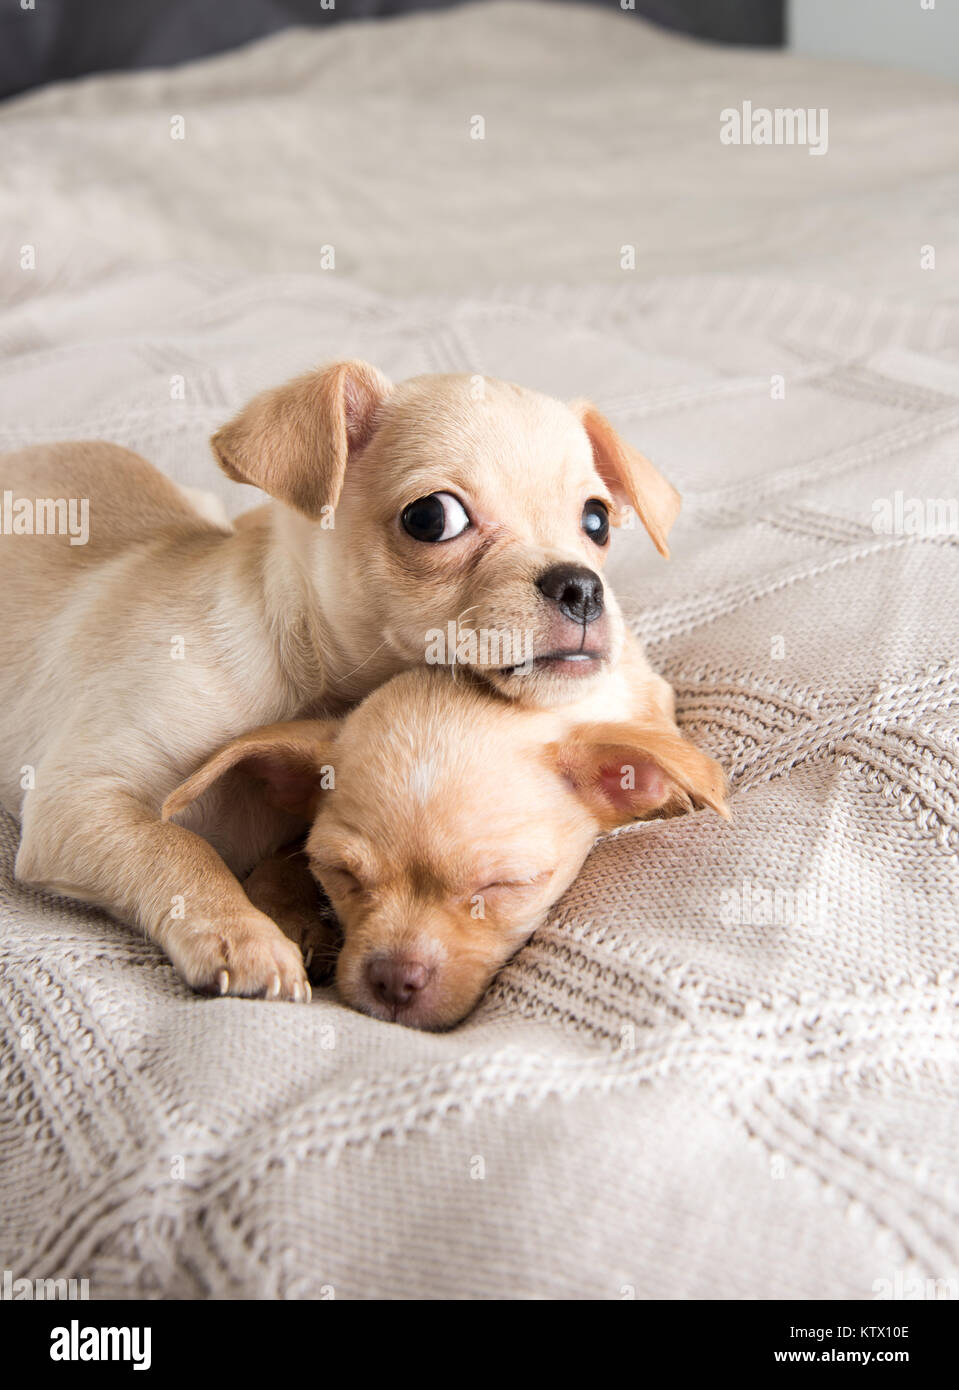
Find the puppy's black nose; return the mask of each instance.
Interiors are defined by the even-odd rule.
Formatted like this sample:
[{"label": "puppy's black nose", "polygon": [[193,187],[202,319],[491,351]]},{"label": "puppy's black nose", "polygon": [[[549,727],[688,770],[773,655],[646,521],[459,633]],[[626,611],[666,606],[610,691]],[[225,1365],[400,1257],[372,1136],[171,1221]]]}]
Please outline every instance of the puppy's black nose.
[{"label": "puppy's black nose", "polygon": [[556,604],[564,615],[575,622],[585,624],[592,622],[603,613],[603,583],[597,574],[586,567],[572,564],[558,564],[542,573],[535,583],[545,597]]},{"label": "puppy's black nose", "polygon": [[376,956],[367,964],[367,977],[372,992],[380,1001],[389,1006],[405,1006],[426,984],[431,973],[428,967],[418,961],[402,956]]}]

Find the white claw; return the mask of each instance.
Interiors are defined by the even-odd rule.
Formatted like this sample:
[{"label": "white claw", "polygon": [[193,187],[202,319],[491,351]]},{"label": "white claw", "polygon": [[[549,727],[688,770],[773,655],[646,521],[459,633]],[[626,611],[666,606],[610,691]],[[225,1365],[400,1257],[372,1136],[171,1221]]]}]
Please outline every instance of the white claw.
[{"label": "white claw", "polygon": [[273,977],[268,996],[268,998],[277,998],[280,992],[281,984],[280,976],[277,972]]},{"label": "white claw", "polygon": [[307,980],[305,983],[305,1002],[310,1003],[312,998],[312,992],[310,983]]},{"label": "white claw", "polygon": [[217,980],[220,996],[224,995],[228,992],[230,982],[228,970],[222,969],[218,975]]}]

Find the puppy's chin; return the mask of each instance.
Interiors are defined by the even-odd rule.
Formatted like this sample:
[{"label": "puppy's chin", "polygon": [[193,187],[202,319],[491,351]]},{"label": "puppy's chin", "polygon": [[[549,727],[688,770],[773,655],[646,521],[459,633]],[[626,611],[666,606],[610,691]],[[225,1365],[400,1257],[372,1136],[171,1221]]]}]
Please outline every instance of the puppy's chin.
[{"label": "puppy's chin", "polygon": [[610,670],[608,657],[597,655],[577,656],[536,658],[521,666],[500,669],[475,667],[474,672],[500,693],[516,703],[547,708],[578,701],[590,693]]},{"label": "puppy's chin", "polygon": [[428,1009],[416,1006],[388,1007],[370,1000],[357,1000],[351,999],[346,1001],[357,1011],[381,1021],[398,1024],[423,1031],[438,1032],[449,1031],[462,1021],[475,1006],[476,1001],[452,1018],[438,1017]]},{"label": "puppy's chin", "polygon": [[474,1009],[485,991],[480,990],[475,997],[464,1003],[452,1007],[446,1002],[442,1007],[428,1000],[411,1002],[406,1005],[388,1005],[375,998],[365,989],[344,989],[343,982],[338,982],[339,991],[345,1002],[353,1009],[384,1022],[393,1023],[423,1031],[438,1032],[449,1031],[463,1021]]}]

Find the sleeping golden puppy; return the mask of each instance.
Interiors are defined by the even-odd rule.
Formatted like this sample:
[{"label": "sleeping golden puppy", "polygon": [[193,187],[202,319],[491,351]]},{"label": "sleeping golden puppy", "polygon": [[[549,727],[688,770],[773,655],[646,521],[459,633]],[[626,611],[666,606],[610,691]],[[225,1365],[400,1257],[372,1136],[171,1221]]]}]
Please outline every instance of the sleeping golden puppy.
[{"label": "sleeping golden puppy", "polygon": [[22,823],[16,876],[32,886],[98,904],[159,942],[189,984],[207,990],[226,978],[234,992],[306,996],[306,978],[298,951],[246,897],[236,877],[283,844],[282,825],[231,828],[215,804],[185,826],[160,820],[159,809],[174,788],[219,746],[254,726],[309,714],[342,712],[392,675],[430,660],[457,660],[505,696],[529,706],[561,706],[591,691],[606,699],[647,691],[671,718],[671,693],[626,635],[618,606],[601,574],[613,526],[631,509],[662,552],[680,501],[671,486],[587,404],[571,405],[501,382],[460,376],[424,376],[395,386],[365,362],[344,362],[316,371],[257,398],[213,438],[214,453],[229,477],[260,486],[273,500],[232,525],[134,454],[106,443],[40,445],[0,459],[0,484],[17,516],[28,499],[82,499],[89,504],[89,539],[22,531],[0,537],[0,584],[6,607],[0,631],[0,803]]},{"label": "sleeping golden puppy", "polygon": [[[164,815],[180,815],[219,789],[233,809],[269,817],[271,808],[310,820],[305,862],[332,901],[344,940],[338,954],[328,926],[318,913],[315,888],[300,856],[275,856],[247,880],[246,890],[307,956],[326,966],[336,956],[336,983],[345,1002],[376,1017],[426,1029],[449,1028],[471,1011],[496,971],[525,942],[575,878],[598,834],[630,821],[675,813],[701,803],[725,814],[723,773],[717,764],[677,731],[653,701],[636,700],[616,718],[594,719],[604,702],[589,700],[547,711],[512,703],[470,677],[457,680],[445,670],[423,668],[392,678],[341,721],[296,721],[252,731],[224,747],[166,800]],[[226,993],[233,982],[225,973],[216,986]]]}]

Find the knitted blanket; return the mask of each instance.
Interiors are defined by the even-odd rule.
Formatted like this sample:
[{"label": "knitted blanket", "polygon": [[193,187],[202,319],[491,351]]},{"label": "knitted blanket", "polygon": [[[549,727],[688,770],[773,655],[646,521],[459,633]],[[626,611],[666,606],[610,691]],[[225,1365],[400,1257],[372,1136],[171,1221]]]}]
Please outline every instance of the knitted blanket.
[{"label": "knitted blanket", "polygon": [[[235,514],[257,497],[218,475],[205,440],[254,390],[332,356],[365,356],[394,377],[447,369],[500,375],[564,396],[590,396],[684,493],[668,566],[638,532],[615,537],[611,576],[632,624],[677,692],[680,722],[731,773],[731,823],[705,812],[628,829],[599,842],[575,885],[460,1028],[433,1036],[370,1020],[319,990],[311,1007],[192,996],[157,948],[88,907],[23,891],[11,878],[18,828],[0,818],[0,1266],[18,1278],[85,1277],[95,1297],[846,1298],[959,1296],[959,929],[959,802],[956,440],[959,427],[959,317],[939,271],[920,269],[920,245],[956,256],[956,216],[940,196],[959,135],[959,94],[915,79],[702,48],[591,10],[495,5],[278,39],[174,73],[91,80],[18,101],[1,114],[0,185],[22,194],[7,218],[0,284],[0,449],[42,439],[104,437],[138,450],[181,482],[214,489]],[[830,150],[730,148],[724,174],[718,112],[747,96],[770,105],[831,106]],[[582,222],[565,223],[574,164]],[[466,122],[485,111],[487,140],[470,145]],[[399,78],[432,62],[432,86]],[[620,268],[625,243],[641,248],[635,270]],[[170,140],[170,117],[185,118],[186,140]],[[320,244],[336,246],[335,267],[322,269]]]}]

